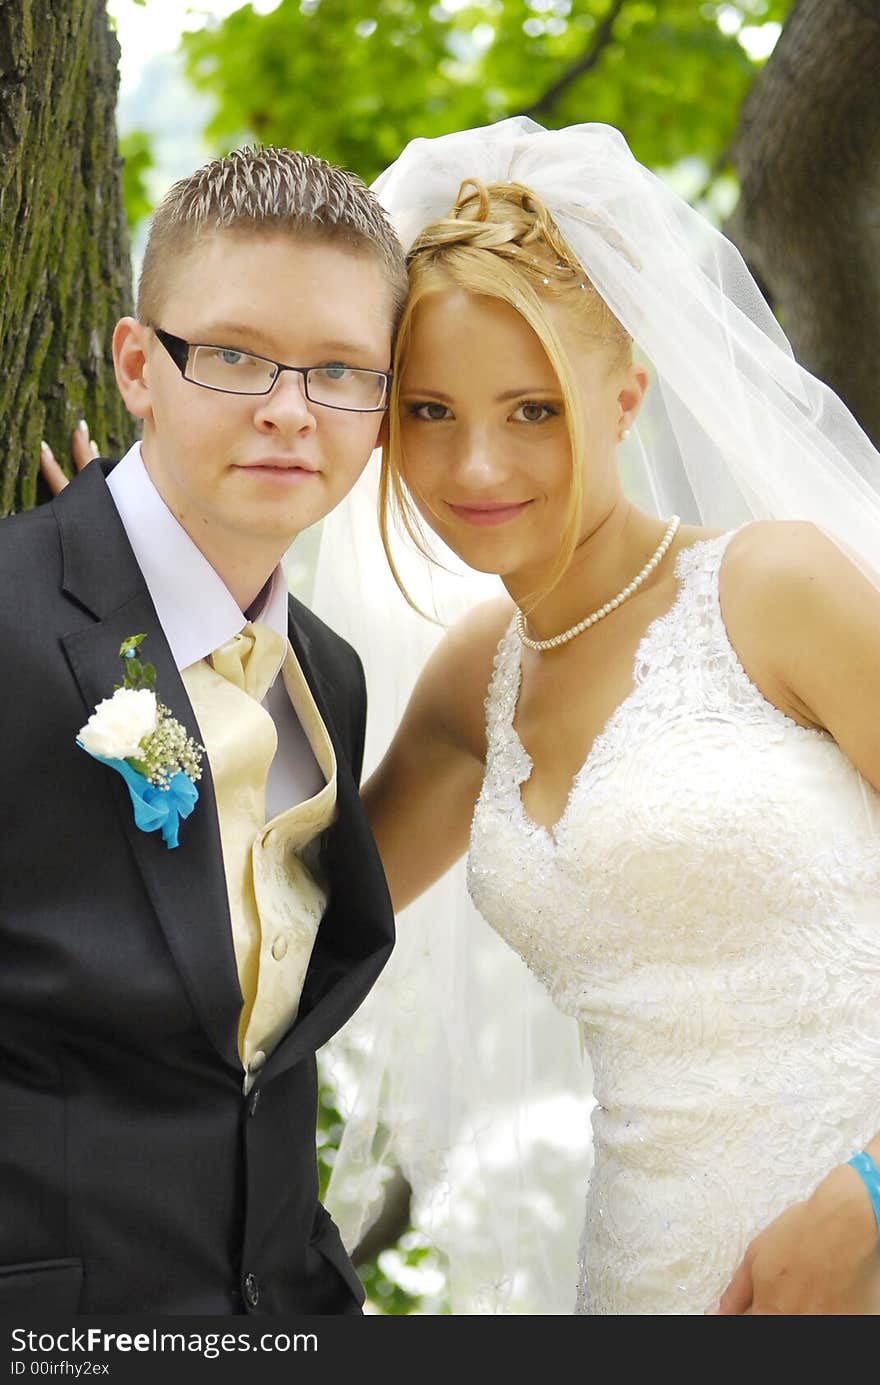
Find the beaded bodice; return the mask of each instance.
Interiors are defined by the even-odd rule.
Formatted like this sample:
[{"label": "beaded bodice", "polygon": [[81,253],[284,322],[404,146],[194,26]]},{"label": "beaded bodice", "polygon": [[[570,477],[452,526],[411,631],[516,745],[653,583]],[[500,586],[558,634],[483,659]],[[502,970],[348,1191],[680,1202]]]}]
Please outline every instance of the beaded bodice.
[{"label": "beaded bodice", "polygon": [[580,1020],[593,1067],[595,1163],[588,1198],[577,1311],[595,1313],[701,1313],[720,1293],[752,1234],[880,1127],[880,798],[826,733],[802,727],[768,702],[745,673],[727,636],[718,598],[718,572],[730,534],[683,549],[675,562],[679,591],[672,609],[648,628],[636,654],[632,689],[593,744],[553,833],[529,820],[519,794],[532,766],[513,726],[520,681],[520,646],[512,627],[500,643],[487,699],[487,765],[471,833],[467,883],[476,906],[547,987],[559,1008]]}]

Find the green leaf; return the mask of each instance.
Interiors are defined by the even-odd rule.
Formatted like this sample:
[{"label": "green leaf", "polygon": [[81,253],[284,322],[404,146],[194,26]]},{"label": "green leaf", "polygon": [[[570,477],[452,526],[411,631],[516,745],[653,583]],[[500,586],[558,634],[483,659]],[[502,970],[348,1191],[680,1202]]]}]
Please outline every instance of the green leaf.
[{"label": "green leaf", "polygon": [[142,130],[133,130],[120,137],[119,146],[123,161],[122,176],[123,197],[129,229],[133,231],[149,216],[153,208],[153,202],[149,189],[149,174],[155,166],[152,135]]}]

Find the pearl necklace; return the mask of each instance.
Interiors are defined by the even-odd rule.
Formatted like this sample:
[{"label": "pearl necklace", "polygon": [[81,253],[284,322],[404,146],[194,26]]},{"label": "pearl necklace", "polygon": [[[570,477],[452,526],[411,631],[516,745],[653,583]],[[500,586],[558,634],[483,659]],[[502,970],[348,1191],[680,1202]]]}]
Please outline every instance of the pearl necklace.
[{"label": "pearl necklace", "polygon": [[630,598],[663,559],[680,524],[680,516],[673,515],[659,545],[652,556],[633,580],[614,598],[562,633],[544,640],[534,640],[527,635],[525,627],[525,618],[522,611],[517,609],[515,620],[516,631],[522,643],[532,650],[541,651],[555,648],[569,641],[606,616]]}]

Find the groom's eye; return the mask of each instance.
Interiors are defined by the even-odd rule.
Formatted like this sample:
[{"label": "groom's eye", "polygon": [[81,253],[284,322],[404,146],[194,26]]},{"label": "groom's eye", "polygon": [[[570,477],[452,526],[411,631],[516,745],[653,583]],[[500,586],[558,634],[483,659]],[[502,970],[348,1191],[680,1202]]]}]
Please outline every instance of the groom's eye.
[{"label": "groom's eye", "polygon": [[220,348],[217,352],[220,362],[225,365],[234,366],[252,358],[245,356],[245,354],[232,348]]},{"label": "groom's eye", "polygon": [[318,368],[318,372],[327,379],[334,382],[342,381],[350,377],[350,368],[341,363],[331,363]]}]

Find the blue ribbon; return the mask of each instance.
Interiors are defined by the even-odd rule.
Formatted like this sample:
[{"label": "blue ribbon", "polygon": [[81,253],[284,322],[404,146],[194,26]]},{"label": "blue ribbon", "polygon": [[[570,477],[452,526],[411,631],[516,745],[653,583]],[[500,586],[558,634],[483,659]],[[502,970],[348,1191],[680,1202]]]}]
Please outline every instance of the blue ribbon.
[{"label": "blue ribbon", "polygon": [[[176,772],[165,789],[151,783],[123,759],[106,758],[86,750],[93,758],[117,771],[126,782],[133,807],[135,824],[141,830],[147,832],[160,830],[167,848],[177,847],[180,820],[189,816],[198,798],[198,790],[194,782],[182,771]],[[86,749],[78,740],[80,747]]]}]

